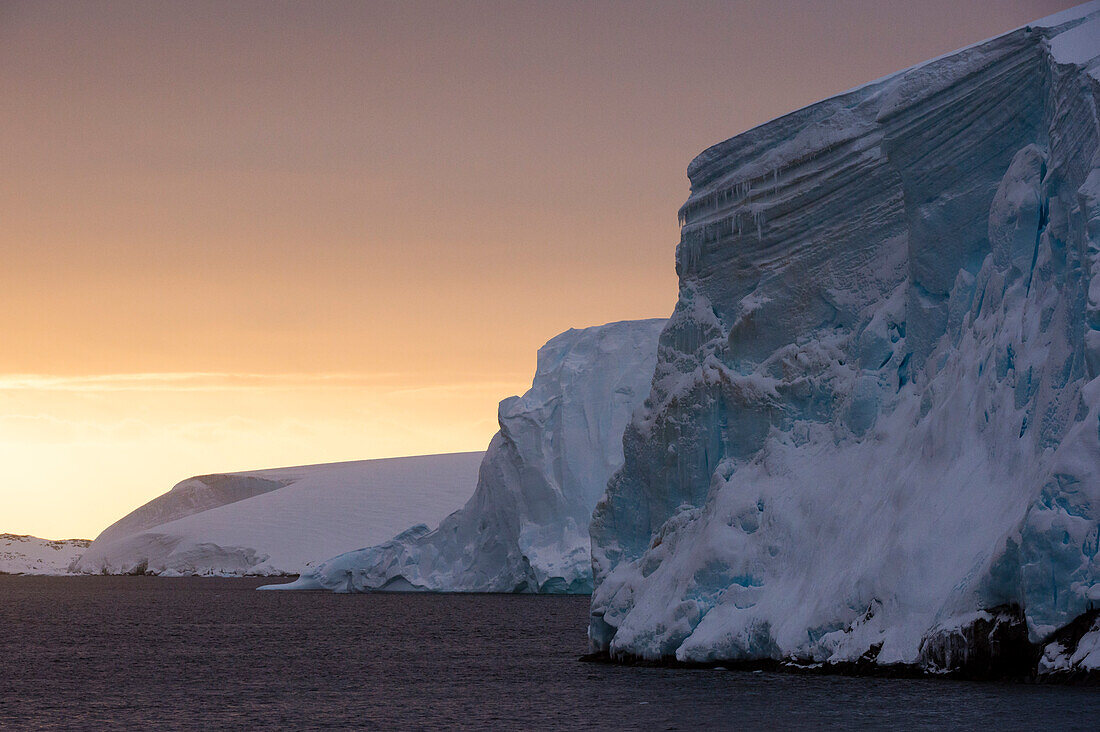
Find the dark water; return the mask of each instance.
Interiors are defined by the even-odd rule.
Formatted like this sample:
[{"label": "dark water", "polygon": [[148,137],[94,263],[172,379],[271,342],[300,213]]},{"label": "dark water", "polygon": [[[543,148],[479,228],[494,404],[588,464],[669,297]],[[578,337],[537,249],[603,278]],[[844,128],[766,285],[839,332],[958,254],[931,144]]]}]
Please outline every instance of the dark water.
[{"label": "dark water", "polygon": [[258,580],[0,577],[0,728],[312,728],[636,728],[645,729],[851,727],[1051,729],[1100,729],[1100,689],[940,681],[863,679],[722,671],[627,668],[583,663],[587,598],[504,596],[380,595],[341,596],[323,593],[260,593]]}]

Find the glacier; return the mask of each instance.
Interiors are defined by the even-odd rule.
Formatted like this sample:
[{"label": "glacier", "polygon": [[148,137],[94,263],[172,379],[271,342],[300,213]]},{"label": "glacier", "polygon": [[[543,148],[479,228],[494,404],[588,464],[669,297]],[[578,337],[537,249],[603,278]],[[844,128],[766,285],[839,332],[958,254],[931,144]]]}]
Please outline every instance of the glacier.
[{"label": "glacier", "polygon": [[680,212],[679,299],[660,339],[651,392],[624,432],[624,462],[594,511],[591,527],[594,582],[589,633],[593,654],[611,659],[707,664],[736,662],[887,668],[980,676],[1096,672],[1100,662],[1100,347],[1100,3],[1092,2],[914,67],[786,115],[705,150],[689,165],[690,195]]},{"label": "glacier", "polygon": [[356,461],[198,476],[180,482],[168,492],[137,509],[105,529],[73,564],[72,571],[87,574],[128,574],[236,576],[243,575],[294,575],[305,571],[310,564],[369,543],[383,541],[410,523],[420,521],[437,521],[461,505],[476,477],[483,453],[475,452]]},{"label": "glacier", "polygon": [[462,508],[446,518],[433,531],[422,522],[384,543],[337,556],[312,568],[294,583],[269,586],[263,589],[326,589],[340,592],[393,591],[588,593],[592,588],[589,528],[591,513],[613,472],[623,464],[622,435],[633,411],[647,395],[657,358],[657,339],[665,323],[663,319],[620,322],[563,332],[539,349],[533,385],[524,395],[503,400],[498,407],[499,431],[492,439],[482,461],[473,494]]}]

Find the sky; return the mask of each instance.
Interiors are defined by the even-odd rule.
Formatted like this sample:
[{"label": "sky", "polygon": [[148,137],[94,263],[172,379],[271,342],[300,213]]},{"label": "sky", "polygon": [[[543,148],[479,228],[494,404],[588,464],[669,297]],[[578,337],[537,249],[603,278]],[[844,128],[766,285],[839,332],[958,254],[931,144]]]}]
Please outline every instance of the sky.
[{"label": "sky", "polygon": [[87,538],[189,475],[341,460],[483,449],[496,428],[496,403],[529,387],[538,347],[559,331],[625,319],[668,316],[676,300],[677,209],[687,196],[686,164],[708,146],[791,110],[1075,4],[1018,0],[631,2],[0,2],[0,466],[0,532]]}]

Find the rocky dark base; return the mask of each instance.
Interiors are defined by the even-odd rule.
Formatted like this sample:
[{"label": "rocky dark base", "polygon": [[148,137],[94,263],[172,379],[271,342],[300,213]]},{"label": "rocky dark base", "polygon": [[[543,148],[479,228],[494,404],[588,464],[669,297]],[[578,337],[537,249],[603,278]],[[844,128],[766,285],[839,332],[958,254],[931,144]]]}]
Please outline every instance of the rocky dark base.
[{"label": "rocky dark base", "polygon": [[961,674],[966,678],[990,679],[1005,678],[1025,678],[1034,673],[1047,641],[1034,644],[1029,641],[1027,621],[1023,609],[1014,603],[990,608],[984,611],[984,615],[968,625],[931,633],[921,644],[918,666],[934,671],[943,670]]},{"label": "rocky dark base", "polygon": [[934,672],[913,664],[880,664],[859,661],[815,664],[770,659],[718,661],[712,662],[684,662],[671,657],[653,660],[630,656],[612,658],[607,652],[594,652],[578,657],[580,662],[642,667],[692,669],[724,669],[732,671],[784,673],[808,675],[827,675],[861,677],[911,679],[944,679],[957,680],[1100,686],[1100,672],[1071,672],[1039,675],[1035,673],[1016,675],[1006,673],[994,674],[976,674],[964,671]]},{"label": "rocky dark base", "polygon": [[816,663],[808,659],[776,659],[730,660],[701,663],[680,661],[672,656],[651,660],[628,656],[611,657],[607,652],[599,651],[581,656],[580,661],[674,668],[701,668],[895,678],[946,678],[950,679],[1100,685],[1100,671],[1075,669],[1057,670],[1039,674],[1040,662],[1045,648],[1053,642],[1071,650],[1094,627],[1100,615],[1100,608],[1090,609],[1037,643],[1029,642],[1027,621],[1024,609],[1015,603],[986,608],[968,625],[933,630],[922,640],[918,662],[911,664],[880,664],[876,661],[883,644],[874,645],[856,661]]}]

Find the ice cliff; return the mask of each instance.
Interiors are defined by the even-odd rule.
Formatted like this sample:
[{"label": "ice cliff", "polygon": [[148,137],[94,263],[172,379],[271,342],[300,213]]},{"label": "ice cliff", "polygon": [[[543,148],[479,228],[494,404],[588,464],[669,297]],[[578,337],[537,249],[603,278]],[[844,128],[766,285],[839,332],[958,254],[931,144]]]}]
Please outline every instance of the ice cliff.
[{"label": "ice cliff", "polygon": [[344,592],[384,590],[575,593],[592,591],[588,527],[592,511],[613,472],[622,464],[622,434],[632,412],[648,392],[656,360],[656,344],[664,319],[615,323],[562,333],[540,348],[532,388],[522,396],[505,399],[499,405],[499,432],[492,438],[481,465],[475,491],[463,508],[444,519],[434,531],[421,523],[385,543],[329,559],[290,585],[271,586],[276,589],[329,589]]},{"label": "ice cliff", "polygon": [[680,212],[679,299],[661,338],[652,392],[624,432],[625,461],[595,511],[591,528],[595,582],[589,635],[595,650],[619,659],[674,659],[684,662],[787,660],[803,663],[909,664],[923,670],[989,673],[1100,667],[1100,629],[1089,609],[1100,606],[1100,104],[1100,3],[1090,3],[791,113],[705,150],[688,166],[691,194]]},{"label": "ice cliff", "polygon": [[185,575],[267,575],[298,574],[309,564],[372,542],[382,541],[414,521],[438,521],[460,505],[476,478],[482,452],[347,462],[200,476],[187,480],[108,527],[75,563],[73,569],[82,573]]}]

